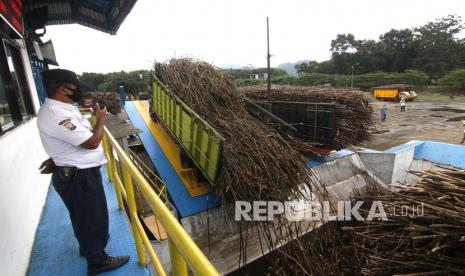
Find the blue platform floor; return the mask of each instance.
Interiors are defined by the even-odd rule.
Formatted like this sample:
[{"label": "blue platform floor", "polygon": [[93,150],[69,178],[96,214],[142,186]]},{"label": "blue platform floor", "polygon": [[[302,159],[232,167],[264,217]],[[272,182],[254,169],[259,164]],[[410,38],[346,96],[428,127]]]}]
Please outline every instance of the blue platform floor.
[{"label": "blue platform floor", "polygon": [[[78,243],[74,236],[71,224],[67,210],[61,199],[54,189],[52,185],[50,185],[45,207],[37,230],[27,275],[53,275],[87,275],[87,265],[84,257],[80,256],[78,250]],[[108,176],[104,167],[101,168],[102,176],[108,205],[110,224],[110,239],[106,248],[107,253],[114,256],[121,255],[129,255],[130,259],[129,263],[119,269],[101,274],[104,275],[127,276],[150,275],[149,270],[138,265],[138,260],[134,241],[130,227],[124,211],[118,210],[118,205],[113,186],[108,180]]]}]

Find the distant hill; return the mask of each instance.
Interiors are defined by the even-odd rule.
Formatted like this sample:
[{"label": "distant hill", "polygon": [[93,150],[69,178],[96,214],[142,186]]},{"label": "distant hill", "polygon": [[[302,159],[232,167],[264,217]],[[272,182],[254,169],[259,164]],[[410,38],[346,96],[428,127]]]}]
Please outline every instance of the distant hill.
[{"label": "distant hill", "polygon": [[278,69],[279,68],[286,71],[289,75],[297,75],[297,72],[295,68],[296,65],[299,64],[308,62],[308,60],[301,60],[303,61],[298,61],[293,63],[291,62],[283,63],[279,65],[278,64]]}]

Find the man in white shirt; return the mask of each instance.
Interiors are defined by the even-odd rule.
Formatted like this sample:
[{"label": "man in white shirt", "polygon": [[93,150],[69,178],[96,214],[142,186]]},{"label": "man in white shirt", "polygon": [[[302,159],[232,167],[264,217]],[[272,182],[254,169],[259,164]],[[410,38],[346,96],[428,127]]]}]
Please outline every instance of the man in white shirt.
[{"label": "man in white shirt", "polygon": [[402,97],[400,101],[401,112],[405,112],[406,107],[406,103],[404,98]]},{"label": "man in white shirt", "polygon": [[50,158],[41,165],[41,173],[49,173],[53,172],[52,179],[53,186],[64,202],[69,212],[75,236],[78,241],[81,255],[87,258],[88,272],[91,275],[118,268],[128,262],[129,256],[113,257],[106,254],[105,249],[109,236],[108,229],[108,213],[106,199],[99,167],[107,162],[101,145],[104,129],[104,121],[106,114],[106,107],[101,108],[97,105],[95,111],[96,123],[93,129],[90,123],[74,104],[79,102],[82,97],[83,86],[73,71],[59,69],[54,69],[43,72],[43,82],[47,92],[47,99],[39,110],[37,124],[44,149]]}]

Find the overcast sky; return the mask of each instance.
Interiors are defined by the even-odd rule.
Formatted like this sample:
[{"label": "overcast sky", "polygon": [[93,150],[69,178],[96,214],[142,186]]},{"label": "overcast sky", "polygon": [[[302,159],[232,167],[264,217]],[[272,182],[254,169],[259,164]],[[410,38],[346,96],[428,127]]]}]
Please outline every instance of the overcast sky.
[{"label": "overcast sky", "polygon": [[422,25],[429,21],[452,14],[456,14],[465,17],[465,0],[444,0],[438,1],[416,0],[390,0],[386,1],[368,0],[277,0],[237,0],[233,1],[215,0],[172,0],[168,1],[152,0],[138,0],[133,9],[121,26],[115,37],[86,27],[75,25],[48,26],[45,39],[52,38],[60,67],[80,72],[109,72],[125,70],[149,69],[154,60],[161,61],[174,57],[189,56],[210,62],[217,66],[250,64],[260,67],[266,65],[266,16],[270,16],[270,37],[272,60],[272,67],[282,63],[307,59],[321,61],[329,59],[330,42],[339,33],[352,32],[357,39],[378,39],[379,35],[392,29],[409,28]]}]

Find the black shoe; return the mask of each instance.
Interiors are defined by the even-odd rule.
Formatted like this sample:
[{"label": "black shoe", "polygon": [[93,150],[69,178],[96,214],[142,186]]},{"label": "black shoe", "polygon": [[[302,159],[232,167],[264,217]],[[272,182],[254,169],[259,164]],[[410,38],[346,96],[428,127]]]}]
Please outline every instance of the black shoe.
[{"label": "black shoe", "polygon": [[118,268],[122,266],[128,262],[130,257],[128,256],[124,256],[116,257],[108,256],[105,260],[98,264],[90,265],[88,267],[88,275],[93,275],[107,271],[113,270]]}]

